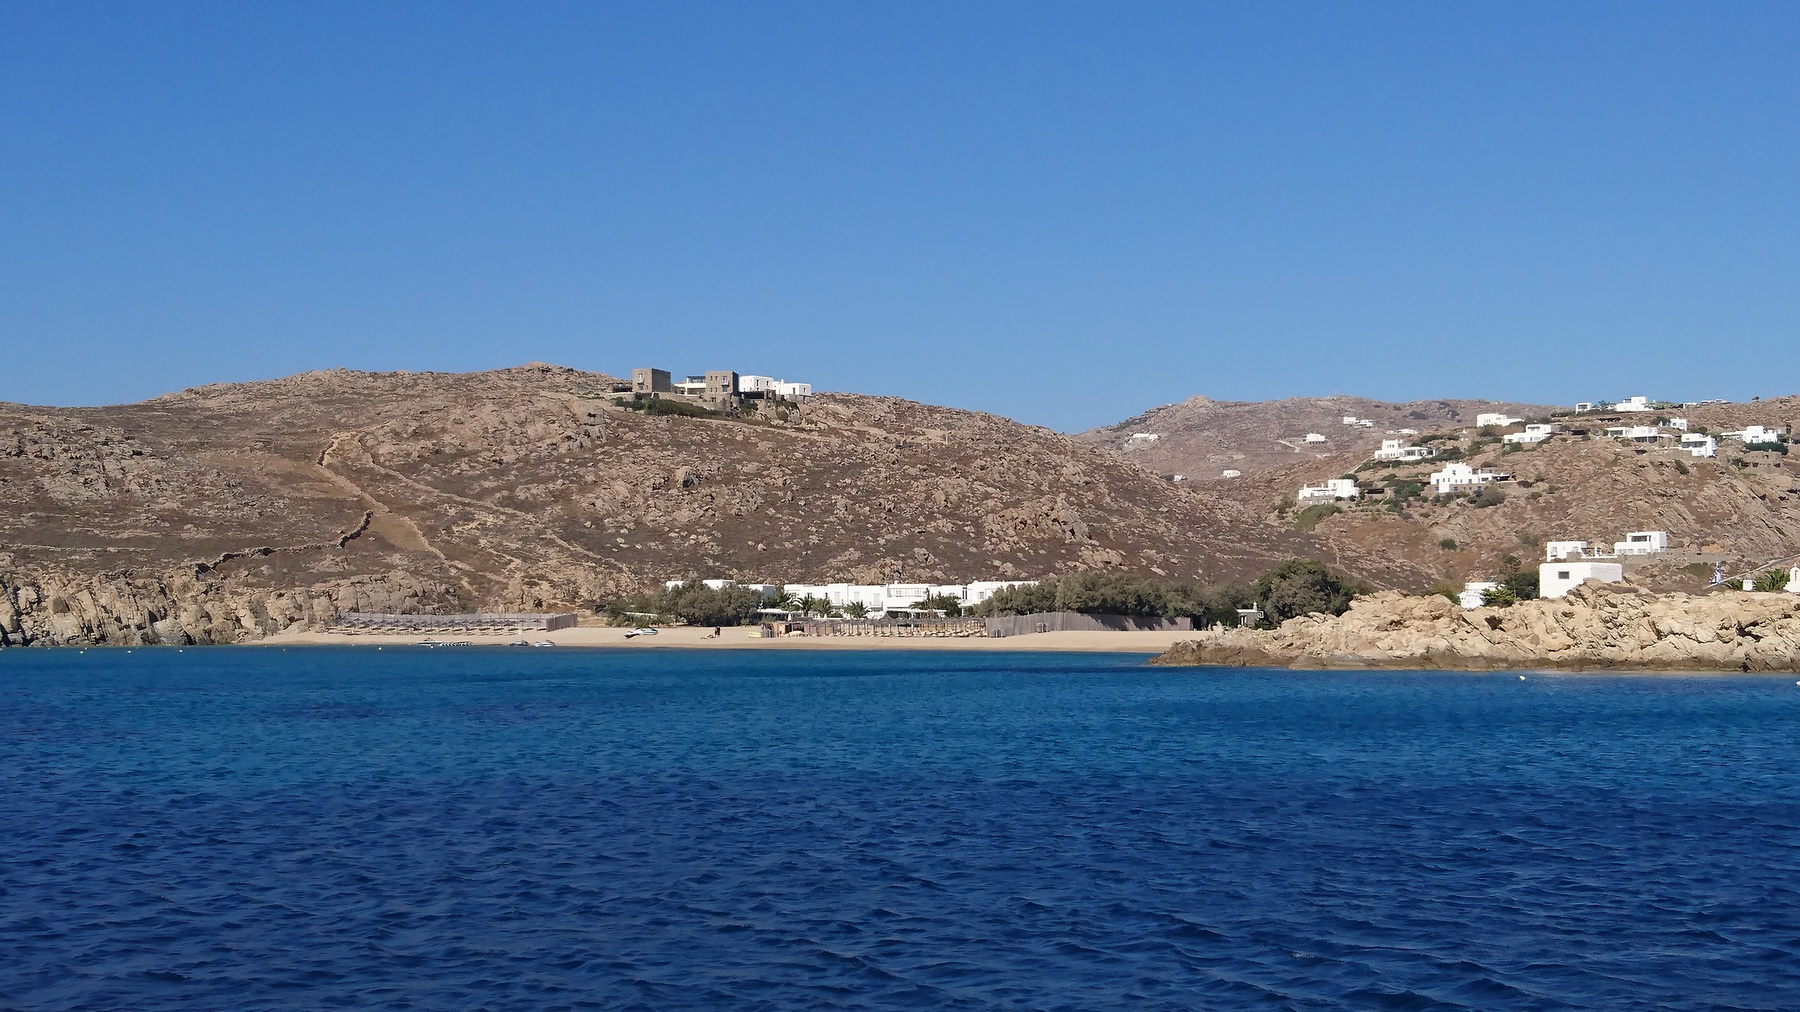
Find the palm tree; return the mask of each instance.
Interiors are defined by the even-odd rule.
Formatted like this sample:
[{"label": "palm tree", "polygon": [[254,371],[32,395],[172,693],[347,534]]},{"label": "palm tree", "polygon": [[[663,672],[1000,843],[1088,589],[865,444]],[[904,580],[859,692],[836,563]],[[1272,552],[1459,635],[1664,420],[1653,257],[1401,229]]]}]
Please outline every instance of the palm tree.
[{"label": "palm tree", "polygon": [[843,610],[844,614],[853,619],[862,619],[866,617],[868,613],[868,609],[866,605],[861,602],[851,602],[845,606]]}]

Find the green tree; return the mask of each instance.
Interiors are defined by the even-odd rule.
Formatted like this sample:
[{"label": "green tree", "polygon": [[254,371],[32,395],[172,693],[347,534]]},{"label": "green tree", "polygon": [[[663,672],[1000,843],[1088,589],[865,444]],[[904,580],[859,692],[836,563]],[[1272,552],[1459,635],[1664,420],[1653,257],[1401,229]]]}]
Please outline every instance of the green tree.
[{"label": "green tree", "polygon": [[1023,615],[1054,611],[1057,605],[1057,579],[1049,579],[1034,584],[1004,588],[970,609],[972,614],[990,616]]},{"label": "green tree", "polygon": [[942,611],[948,617],[956,617],[961,615],[962,609],[960,600],[953,596],[946,594],[924,598],[913,607],[920,610],[931,611]]},{"label": "green tree", "polygon": [[1534,568],[1517,570],[1506,574],[1501,580],[1502,586],[1511,591],[1517,601],[1538,599],[1540,592],[1539,572]]},{"label": "green tree", "polygon": [[1482,599],[1484,605],[1496,607],[1509,607],[1516,603],[1518,598],[1515,592],[1502,582],[1500,586],[1484,591]]},{"label": "green tree", "polygon": [[1779,592],[1784,591],[1790,575],[1784,570],[1771,570],[1761,574],[1756,578],[1755,585],[1756,590],[1764,592]]},{"label": "green tree", "polygon": [[1357,590],[1342,582],[1321,562],[1315,560],[1295,559],[1281,564],[1258,579],[1254,588],[1256,602],[1266,614],[1266,621],[1275,624],[1300,615],[1315,613],[1339,615],[1347,610]]},{"label": "green tree", "polygon": [[853,601],[846,605],[843,610],[844,614],[848,617],[854,619],[862,619],[867,617],[868,613],[868,609],[866,605],[859,601]]},{"label": "green tree", "polygon": [[703,626],[733,626],[753,623],[764,600],[759,591],[733,586],[713,589],[697,580],[652,593],[643,594],[611,603],[605,611],[613,622],[635,622],[645,615],[655,615],[660,620]]}]

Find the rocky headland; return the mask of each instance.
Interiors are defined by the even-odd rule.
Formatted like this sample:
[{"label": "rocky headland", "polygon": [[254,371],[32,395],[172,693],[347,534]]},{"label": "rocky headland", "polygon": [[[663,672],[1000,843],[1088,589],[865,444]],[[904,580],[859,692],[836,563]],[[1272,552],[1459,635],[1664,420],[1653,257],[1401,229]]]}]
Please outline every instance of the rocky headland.
[{"label": "rocky headland", "polygon": [[1154,663],[1176,665],[1483,670],[1510,669],[1683,671],[1800,671],[1800,595],[1727,591],[1706,595],[1650,592],[1630,585],[1589,583],[1561,599],[1528,601],[1508,608],[1490,607],[1466,610],[1441,595],[1411,596],[1390,590],[1359,599],[1341,616],[1314,614],[1288,620],[1275,630],[1229,628],[1204,632],[1171,648]]}]

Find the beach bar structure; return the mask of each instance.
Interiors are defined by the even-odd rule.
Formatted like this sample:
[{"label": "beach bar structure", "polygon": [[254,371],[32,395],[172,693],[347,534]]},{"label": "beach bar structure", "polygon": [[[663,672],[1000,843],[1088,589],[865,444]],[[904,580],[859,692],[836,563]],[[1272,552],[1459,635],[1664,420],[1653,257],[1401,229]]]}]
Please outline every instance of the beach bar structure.
[{"label": "beach bar structure", "polygon": [[420,614],[389,614],[348,612],[340,614],[331,627],[331,631],[345,633],[392,634],[454,633],[475,634],[502,634],[530,631],[552,631],[576,626],[578,617],[576,613],[471,613],[434,615]]}]

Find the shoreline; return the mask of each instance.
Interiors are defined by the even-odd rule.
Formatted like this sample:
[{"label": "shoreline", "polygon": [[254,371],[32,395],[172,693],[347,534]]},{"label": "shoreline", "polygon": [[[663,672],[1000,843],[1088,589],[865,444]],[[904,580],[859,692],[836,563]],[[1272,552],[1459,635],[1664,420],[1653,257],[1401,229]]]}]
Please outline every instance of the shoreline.
[{"label": "shoreline", "polygon": [[626,639],[624,627],[577,627],[566,629],[492,635],[352,634],[310,631],[278,633],[243,646],[413,646],[427,638],[481,646],[506,646],[522,639],[534,643],[548,641],[560,647],[631,649],[808,650],[895,650],[1017,652],[1070,652],[1162,654],[1182,640],[1194,638],[1192,631],[1057,631],[1005,637],[823,637],[789,636],[754,639],[747,634],[751,627],[723,627],[714,639],[710,627],[661,627],[656,635]]}]

